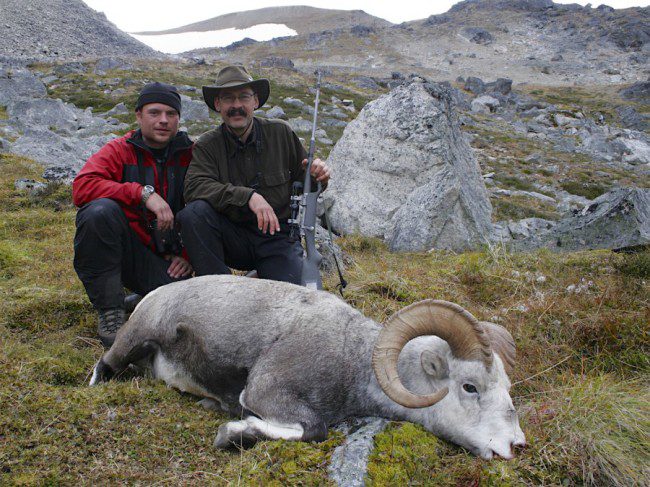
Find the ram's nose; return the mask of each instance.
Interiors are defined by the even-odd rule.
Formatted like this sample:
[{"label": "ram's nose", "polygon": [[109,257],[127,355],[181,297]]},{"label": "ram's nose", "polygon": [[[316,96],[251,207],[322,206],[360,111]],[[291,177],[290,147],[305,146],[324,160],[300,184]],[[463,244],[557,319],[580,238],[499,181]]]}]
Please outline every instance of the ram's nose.
[{"label": "ram's nose", "polygon": [[527,445],[525,438],[522,437],[522,438],[515,441],[511,443],[511,449],[514,450],[524,449]]}]

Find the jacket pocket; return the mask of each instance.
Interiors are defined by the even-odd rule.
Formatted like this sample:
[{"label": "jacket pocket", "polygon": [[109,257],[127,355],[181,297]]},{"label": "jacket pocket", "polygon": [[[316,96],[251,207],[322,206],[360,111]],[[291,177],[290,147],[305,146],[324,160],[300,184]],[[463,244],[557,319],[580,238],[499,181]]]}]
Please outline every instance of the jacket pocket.
[{"label": "jacket pocket", "polygon": [[272,174],[264,174],[263,177],[264,182],[264,186],[271,187],[279,185],[288,183],[290,179],[290,170],[283,170],[283,171],[271,173]]},{"label": "jacket pocket", "polygon": [[263,175],[263,183],[258,191],[266,200],[275,212],[278,219],[284,219],[288,218],[291,191],[290,174],[289,170],[283,170]]}]

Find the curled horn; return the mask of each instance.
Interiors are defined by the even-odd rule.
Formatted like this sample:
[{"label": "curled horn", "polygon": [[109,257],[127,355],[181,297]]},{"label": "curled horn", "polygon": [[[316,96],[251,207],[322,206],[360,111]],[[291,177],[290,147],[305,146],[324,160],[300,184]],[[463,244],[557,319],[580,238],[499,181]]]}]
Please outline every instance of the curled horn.
[{"label": "curled horn", "polygon": [[506,373],[510,376],[514,369],[516,354],[516,349],[514,339],[507,329],[500,325],[491,322],[481,321],[480,324],[484,329],[488,336],[491,346],[495,353],[499,355],[504,365]]},{"label": "curled horn", "polygon": [[399,379],[397,368],[399,354],[408,341],[420,336],[427,335],[437,336],[448,343],[454,356],[460,359],[482,361],[489,370],[492,364],[492,353],[488,336],[476,318],[460,306],[446,301],[436,300],[425,300],[406,307],[389,318],[380,333],[373,351],[372,366],[381,388],[395,402],[409,408],[419,408],[431,406],[439,401],[448,393],[448,389],[444,388],[427,395],[417,395],[407,390]]}]

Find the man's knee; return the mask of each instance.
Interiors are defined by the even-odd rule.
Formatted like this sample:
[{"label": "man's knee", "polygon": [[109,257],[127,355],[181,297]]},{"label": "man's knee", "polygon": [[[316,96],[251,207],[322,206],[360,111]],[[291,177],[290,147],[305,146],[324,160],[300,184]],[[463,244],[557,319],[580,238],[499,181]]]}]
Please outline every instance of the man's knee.
[{"label": "man's knee", "polygon": [[77,226],[84,224],[99,224],[103,226],[114,222],[118,222],[125,218],[122,210],[118,203],[113,200],[106,198],[100,198],[87,204],[80,209],[77,214]]},{"label": "man's knee", "polygon": [[184,226],[191,227],[195,224],[204,222],[208,219],[213,218],[216,213],[209,203],[203,200],[196,200],[187,204],[176,216],[176,220],[181,225],[181,229]]},{"label": "man's knee", "polygon": [[201,234],[215,232],[219,235],[223,232],[231,231],[233,225],[227,216],[217,211],[207,202],[203,200],[195,200],[188,204],[176,216],[176,221],[179,223],[181,231],[184,235],[188,233],[196,233]]}]

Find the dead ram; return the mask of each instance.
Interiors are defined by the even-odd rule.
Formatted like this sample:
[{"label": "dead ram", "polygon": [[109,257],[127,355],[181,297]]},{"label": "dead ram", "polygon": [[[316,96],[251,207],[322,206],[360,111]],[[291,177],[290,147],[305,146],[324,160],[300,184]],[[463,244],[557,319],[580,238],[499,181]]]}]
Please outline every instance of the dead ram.
[{"label": "dead ram", "polygon": [[426,300],[409,306],[392,316],[382,327],[332,294],[284,283],[230,276],[206,276],[168,285],[149,294],[138,306],[125,326],[118,332],[115,343],[96,365],[90,384],[108,380],[134,362],[150,361],[154,376],[176,388],[200,396],[240,419],[221,424],[214,443],[218,448],[265,438],[322,442],[327,436],[327,427],[354,416],[376,416],[419,423],[429,431],[463,447],[484,458],[513,457],[513,448],[526,442],[509,394],[510,382],[506,372],[513,366],[515,349],[511,335],[499,325],[478,321],[459,306],[443,301]]}]

